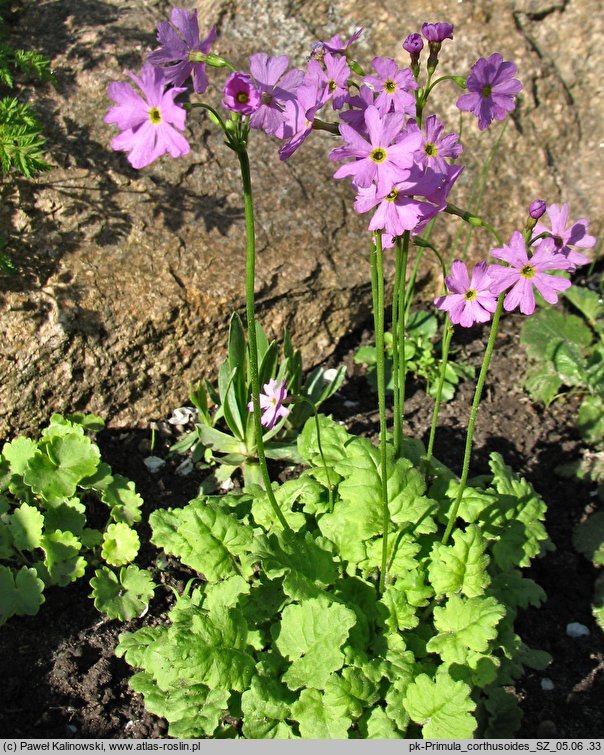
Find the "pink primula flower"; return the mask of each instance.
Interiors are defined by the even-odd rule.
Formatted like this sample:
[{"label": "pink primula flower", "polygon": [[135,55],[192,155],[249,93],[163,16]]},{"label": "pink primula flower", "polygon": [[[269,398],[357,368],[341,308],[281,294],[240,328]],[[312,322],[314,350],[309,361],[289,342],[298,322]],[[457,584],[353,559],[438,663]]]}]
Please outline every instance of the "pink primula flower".
[{"label": "pink primula flower", "polygon": [[115,124],[122,132],[113,138],[111,143],[112,149],[128,152],[128,160],[134,168],[142,168],[151,163],[166,152],[175,158],[189,153],[190,149],[188,142],[179,132],[185,129],[186,112],[183,107],[174,102],[175,98],[187,89],[174,87],[166,89],[167,83],[162,69],[154,67],[151,63],[146,63],[138,77],[131,72],[126,72],[140,90],[143,96],[129,84],[124,82],[112,82],[108,88],[108,95],[117,104],[110,108],[104,119],[106,123]]},{"label": "pink primula flower", "polygon": [[480,58],[473,66],[465,84],[470,93],[461,96],[457,101],[456,105],[462,111],[472,112],[478,119],[479,130],[485,130],[493,120],[504,120],[507,114],[515,109],[515,96],[522,90],[522,83],[514,77],[517,69],[515,63],[503,61],[502,55],[494,52],[488,59]]},{"label": "pink primula flower", "polygon": [[372,87],[376,94],[375,104],[382,115],[391,111],[402,112],[414,116],[416,111],[415,97],[410,91],[418,88],[410,68],[400,69],[394,59],[388,58],[375,57],[371,63],[378,76],[366,75],[362,82]]},{"label": "pink primula flower", "polygon": [[[259,393],[259,401],[260,407],[263,412],[261,419],[261,424],[269,429],[273,428],[281,418],[286,418],[289,414],[289,409],[282,405],[287,397],[287,392],[285,386],[285,379],[278,386],[277,379],[270,379],[268,383],[264,385],[264,393]],[[249,412],[253,412],[253,401],[250,401],[248,405]]]},{"label": "pink primula flower", "polygon": [[250,127],[264,130],[267,134],[274,135],[285,119],[283,111],[286,102],[294,100],[296,96],[296,90],[301,85],[304,75],[303,71],[297,69],[287,70],[289,61],[287,56],[270,57],[265,53],[256,53],[250,57],[250,72],[261,94],[260,106],[250,117],[249,123]]},{"label": "pink primula flower", "polygon": [[490,288],[491,280],[489,273],[490,268],[485,261],[477,264],[474,268],[470,277],[465,263],[460,260],[455,260],[451,267],[451,274],[444,279],[450,294],[434,299],[437,308],[448,312],[451,322],[466,327],[470,327],[476,322],[484,323],[489,321],[497,305],[497,298]]},{"label": "pink primula flower", "polygon": [[537,235],[547,231],[552,234],[556,251],[564,255],[568,261],[572,270],[579,266],[589,263],[589,258],[572,249],[573,246],[585,249],[593,248],[597,240],[588,234],[588,222],[587,218],[581,218],[575,222],[569,224],[569,206],[567,202],[563,205],[552,204],[547,206],[546,211],[550,221],[551,227],[549,228],[541,222],[536,223],[533,233]]},{"label": "pink primula flower", "polygon": [[535,251],[529,259],[525,241],[520,231],[514,231],[508,245],[491,250],[491,256],[508,262],[509,266],[494,264],[490,266],[490,275],[493,281],[491,287],[492,292],[497,295],[509,289],[504,301],[504,310],[511,311],[518,307],[521,313],[528,315],[533,313],[536,307],[533,285],[547,302],[554,305],[558,300],[558,293],[570,287],[571,283],[568,279],[547,274],[550,270],[569,270],[569,262],[564,256],[556,252],[554,242],[549,238],[541,240]]}]

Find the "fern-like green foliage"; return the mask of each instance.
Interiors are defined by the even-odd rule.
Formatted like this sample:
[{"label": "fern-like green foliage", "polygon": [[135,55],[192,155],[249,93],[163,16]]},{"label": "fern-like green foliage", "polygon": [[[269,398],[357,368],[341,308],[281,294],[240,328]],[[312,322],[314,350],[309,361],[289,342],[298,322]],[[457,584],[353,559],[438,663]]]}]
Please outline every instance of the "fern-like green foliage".
[{"label": "fern-like green foliage", "polygon": [[165,625],[122,634],[116,653],[138,670],[131,680],[132,687],[143,694],[148,710],[167,719],[172,737],[310,738],[455,738],[512,736],[521,722],[517,701],[503,689],[521,675],[525,667],[544,668],[549,656],[527,648],[513,629],[517,608],[541,604],[545,593],[517,570],[549,545],[542,522],[545,506],[533,489],[493,454],[491,480],[480,488],[469,488],[459,513],[466,524],[457,529],[451,543],[441,544],[445,523],[458,491],[454,475],[440,464],[429,489],[421,472],[409,459],[389,456],[386,471],[390,504],[388,580],[382,594],[376,589],[383,533],[379,503],[382,487],[379,453],[367,438],[356,438],[324,415],[319,420],[322,452],[331,473],[327,476],[322,462],[314,419],[308,421],[298,439],[298,452],[308,467],[296,478],[274,487],[276,499],[292,529],[284,532],[276,517],[268,514],[265,491],[256,487],[245,493],[198,497],[182,509],[157,510],[150,516],[154,543],[198,572],[200,578],[179,596]]}]

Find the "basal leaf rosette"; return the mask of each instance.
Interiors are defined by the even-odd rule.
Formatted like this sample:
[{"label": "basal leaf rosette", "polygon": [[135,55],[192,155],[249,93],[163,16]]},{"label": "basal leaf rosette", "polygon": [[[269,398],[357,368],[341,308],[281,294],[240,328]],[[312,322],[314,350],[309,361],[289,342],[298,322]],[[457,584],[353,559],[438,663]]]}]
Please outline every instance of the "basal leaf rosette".
[{"label": "basal leaf rosette", "polygon": [[45,599],[43,594],[44,582],[39,578],[35,569],[24,566],[17,570],[0,564],[0,627],[14,615],[35,615]]},{"label": "basal leaf rosette", "polygon": [[140,541],[137,533],[125,523],[120,522],[108,525],[104,533],[101,549],[101,554],[104,560],[109,564],[113,566],[121,566],[130,563],[135,559],[140,547]]},{"label": "basal leaf rosette", "polygon": [[131,564],[126,567],[122,567],[117,574],[107,567],[103,566],[95,571],[95,576],[89,581],[92,588],[91,596],[94,600],[95,607],[111,619],[130,620],[142,614],[153,596],[155,586],[148,571],[139,569],[136,565]]}]

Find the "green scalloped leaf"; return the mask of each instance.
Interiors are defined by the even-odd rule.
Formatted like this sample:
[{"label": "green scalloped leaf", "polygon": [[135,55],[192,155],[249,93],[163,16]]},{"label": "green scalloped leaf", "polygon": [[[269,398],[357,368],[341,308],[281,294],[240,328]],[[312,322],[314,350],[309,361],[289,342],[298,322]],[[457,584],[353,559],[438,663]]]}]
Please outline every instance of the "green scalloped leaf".
[{"label": "green scalloped leaf", "polygon": [[24,482],[51,504],[74,496],[78,484],[81,480],[94,474],[100,461],[100,452],[90,439],[78,432],[71,431],[63,435],[51,436],[46,443],[40,444],[45,451],[38,450],[30,459],[23,475]]},{"label": "green scalloped leaf", "polygon": [[463,594],[470,598],[483,595],[491,580],[486,570],[491,559],[485,554],[488,544],[477,525],[469,525],[465,532],[457,528],[453,535],[454,545],[444,545],[438,541],[433,544],[431,555],[431,562],[428,568],[430,581],[437,595],[451,595],[457,593]]},{"label": "green scalloped leaf", "polygon": [[328,708],[341,711],[345,716],[354,719],[358,718],[365,707],[373,705],[379,698],[379,689],[378,684],[364,673],[363,669],[346,666],[338,673],[331,674],[325,686],[324,697],[325,703]]},{"label": "green scalloped leaf", "polygon": [[521,573],[517,570],[513,570],[508,572],[499,572],[493,579],[490,588],[490,590],[500,602],[509,607],[514,609],[519,608],[526,609],[530,605],[538,607],[545,601],[547,597],[543,589],[531,579],[523,577]]},{"label": "green scalloped leaf", "polygon": [[154,593],[155,585],[149,572],[131,564],[120,569],[119,576],[107,567],[103,566],[95,571],[95,576],[89,581],[92,588],[91,596],[94,600],[95,607],[102,613],[112,619],[129,620],[141,615],[148,605]]},{"label": "green scalloped leaf", "polygon": [[483,704],[488,714],[488,723],[484,732],[484,737],[496,739],[512,739],[520,728],[523,714],[515,695],[500,687],[493,687],[487,691],[487,698]]},{"label": "green scalloped leaf", "polygon": [[214,611],[220,608],[227,608],[236,606],[241,595],[249,595],[251,588],[249,582],[239,575],[234,575],[223,581],[206,584],[204,590],[204,598],[203,607],[210,612]]},{"label": "green scalloped leaf", "polygon": [[291,707],[291,715],[299,724],[301,737],[312,739],[348,739],[348,730],[352,722],[341,707],[331,708],[327,703],[324,695],[318,689],[304,689],[301,693],[299,698]]},{"label": "green scalloped leaf", "polygon": [[64,586],[84,575],[87,561],[80,555],[81,547],[81,542],[73,533],[56,530],[51,532],[45,532],[41,539],[40,546],[46,554],[43,563],[38,562],[35,566],[40,577],[48,584]]},{"label": "green scalloped leaf", "polygon": [[22,477],[25,473],[29,462],[37,451],[37,444],[31,439],[24,437],[19,437],[10,442],[5,443],[2,450],[2,455],[9,464],[11,474],[18,475]]},{"label": "green scalloped leaf", "polygon": [[[306,517],[303,512],[291,510],[293,506],[304,493],[305,486],[300,484],[298,479],[294,479],[286,482],[273,490],[275,498],[280,509],[290,528],[295,531],[302,529],[306,523]],[[265,491],[261,490],[253,497],[252,508],[252,515],[256,524],[260,525],[265,531],[277,530],[281,531],[283,527],[275,512]]]},{"label": "green scalloped leaf", "polygon": [[253,535],[250,528],[240,523],[235,517],[203,498],[192,500],[184,509],[171,509],[154,511],[150,516],[150,521],[153,531],[151,542],[168,553],[178,557],[184,563],[205,576],[208,581],[219,581],[240,572],[236,558],[249,554],[253,551]]},{"label": "green scalloped leaf", "polygon": [[358,724],[360,733],[363,739],[388,739],[403,738],[403,736],[386,712],[381,707],[377,706],[369,711],[360,719]]},{"label": "green scalloped leaf", "polygon": [[112,479],[110,483],[102,490],[101,500],[109,506],[111,510],[111,516],[114,521],[118,523],[124,523],[131,525],[141,520],[141,508],[143,504],[143,499],[136,491],[135,483],[129,480],[121,475],[117,474]]},{"label": "green scalloped leaf", "polygon": [[71,498],[47,508],[45,512],[45,528],[47,531],[58,530],[71,532],[81,539],[86,525],[86,506],[82,504],[78,498]]},{"label": "green scalloped leaf", "polygon": [[7,522],[14,545],[19,550],[33,551],[40,546],[42,539],[42,533],[44,525],[44,517],[36,508],[25,503],[23,503],[7,518]]},{"label": "green scalloped leaf", "polygon": [[305,687],[324,688],[331,673],[340,669],[344,663],[344,656],[341,647],[347,639],[350,629],[356,624],[356,617],[353,611],[340,604],[327,604],[319,599],[311,599],[299,604],[290,604],[283,609],[281,623],[271,628],[279,652],[293,662],[282,678],[291,690]]},{"label": "green scalloped leaf", "polygon": [[471,689],[461,681],[454,681],[445,673],[438,673],[434,680],[425,674],[421,674],[408,686],[404,706],[413,721],[422,726],[422,735],[424,739],[472,739],[477,723],[472,715],[476,705],[471,698]]},{"label": "green scalloped leaf", "polygon": [[[321,446],[326,465],[331,469],[336,462],[346,457],[346,447],[352,437],[342,425],[336,424],[332,418],[319,413],[318,418],[320,433]],[[297,440],[298,451],[303,460],[317,468],[323,468],[323,463],[318,445],[315,417],[311,417],[306,423]]]},{"label": "green scalloped leaf", "polygon": [[402,631],[415,628],[419,622],[419,618],[416,612],[416,608],[409,603],[407,596],[398,581],[396,584],[388,586],[380,599],[380,603],[387,608],[388,614],[384,621],[391,631],[395,632],[399,630]]},{"label": "green scalloped leaf", "polygon": [[43,594],[44,584],[38,577],[35,569],[23,566],[17,571],[0,564],[0,626],[14,615],[36,615],[45,598]]},{"label": "green scalloped leaf", "polygon": [[292,728],[286,720],[292,718],[291,707],[298,697],[276,678],[269,678],[261,676],[255,676],[252,680],[250,689],[246,690],[241,697],[241,706],[243,714],[243,721],[242,732],[247,739],[288,739],[297,737]]},{"label": "green scalloped leaf", "polygon": [[457,663],[464,664],[472,650],[481,654],[488,650],[490,642],[497,637],[497,626],[505,614],[505,607],[492,597],[476,597],[465,599],[453,594],[444,606],[434,608],[434,626],[440,633],[431,638],[427,644],[428,651],[438,653],[446,664]]},{"label": "green scalloped leaf", "polygon": [[131,562],[135,559],[140,547],[140,540],[137,533],[129,526],[124,523],[115,523],[108,525],[103,535],[103,541],[101,549],[101,556],[107,563],[113,566],[122,566]]}]

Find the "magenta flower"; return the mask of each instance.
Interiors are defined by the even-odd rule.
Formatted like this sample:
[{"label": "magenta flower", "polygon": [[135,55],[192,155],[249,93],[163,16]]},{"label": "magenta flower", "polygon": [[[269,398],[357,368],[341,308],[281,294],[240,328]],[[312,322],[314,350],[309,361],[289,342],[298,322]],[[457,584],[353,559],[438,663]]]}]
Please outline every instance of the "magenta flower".
[{"label": "magenta flower", "polygon": [[422,33],[428,42],[432,44],[441,44],[446,39],[453,39],[453,32],[454,28],[452,24],[445,22],[440,22],[436,23],[422,23]]},{"label": "magenta flower", "polygon": [[327,42],[321,41],[315,42],[312,47],[310,58],[321,60],[326,52],[346,54],[347,49],[358,40],[364,31],[364,27],[361,27],[354,33],[347,40],[343,41],[340,35],[335,35]]},{"label": "magenta flower", "polygon": [[371,62],[378,76],[365,76],[363,82],[373,88],[377,95],[375,105],[382,115],[393,110],[397,112],[403,112],[409,115],[415,115],[415,96],[408,90],[416,90],[418,86],[410,69],[399,69],[397,63],[391,58],[385,58],[375,57]]},{"label": "magenta flower", "polygon": [[564,256],[556,252],[553,241],[548,238],[541,240],[536,250],[529,259],[525,241],[520,231],[514,231],[509,244],[491,250],[491,255],[508,263],[509,267],[496,264],[490,265],[491,291],[497,295],[509,289],[504,301],[505,311],[511,311],[518,307],[523,314],[530,315],[535,309],[534,286],[548,303],[555,304],[558,299],[558,293],[570,287],[571,283],[568,279],[546,274],[546,270],[568,270],[569,264]]},{"label": "magenta flower", "polygon": [[453,132],[442,136],[443,124],[432,114],[425,121],[425,136],[419,129],[415,122],[410,122],[407,127],[409,131],[418,131],[422,136],[422,144],[415,157],[417,164],[431,167],[435,171],[446,174],[448,163],[443,159],[446,157],[456,159],[463,151],[463,147],[458,141],[459,135]]},{"label": "magenta flower", "polygon": [[402,45],[404,50],[412,56],[419,56],[424,46],[424,43],[419,33],[412,33],[407,36]]},{"label": "magenta flower", "polygon": [[304,84],[312,84],[316,82],[327,90],[324,102],[333,99],[333,108],[338,110],[342,108],[348,95],[348,79],[350,75],[350,69],[345,56],[338,56],[327,53],[324,57],[323,62],[325,66],[325,71],[317,60],[312,59],[308,62],[306,74],[304,78]]},{"label": "magenta flower", "polygon": [[342,165],[333,176],[337,179],[347,176],[353,176],[353,185],[358,188],[367,187],[375,180],[377,184],[377,191],[384,197],[402,177],[401,173],[413,165],[413,155],[421,143],[421,135],[402,132],[405,119],[404,113],[392,113],[382,116],[373,104],[365,109],[365,120],[369,141],[347,124],[340,124],[340,132],[345,142],[344,146],[332,150],[328,159],[335,161],[348,157],[355,157],[355,161]]},{"label": "magenta flower", "polygon": [[286,102],[284,112],[284,121],[277,130],[276,134],[277,138],[286,139],[286,143],[281,146],[279,150],[280,160],[286,160],[300,147],[312,131],[315,114],[324,104],[327,92],[326,88],[320,85],[318,80],[308,84],[304,84],[298,88],[296,100]]},{"label": "magenta flower", "polygon": [[569,269],[573,270],[577,267],[586,264],[591,260],[570,247],[576,247],[586,249],[592,248],[596,244],[596,239],[588,234],[588,222],[587,218],[581,218],[577,221],[569,224],[569,204],[560,205],[554,204],[548,206],[546,211],[550,221],[551,229],[542,223],[537,223],[533,231],[535,235],[547,232],[552,234],[556,251],[564,255],[570,265]]},{"label": "magenta flower", "polygon": [[233,72],[227,79],[224,86],[224,93],[222,104],[231,111],[240,113],[243,115],[250,115],[254,113],[260,105],[261,99],[261,94],[259,90],[252,81],[248,74],[240,72]]},{"label": "magenta flower", "polygon": [[201,94],[205,92],[208,86],[208,81],[205,69],[205,64],[200,58],[209,53],[211,45],[216,39],[216,29],[213,25],[206,39],[201,42],[196,9],[189,13],[186,9],[178,8],[173,8],[170,15],[170,22],[162,22],[157,25],[157,38],[161,47],[148,55],[147,60],[154,65],[174,63],[163,68],[167,81],[177,86],[181,86],[190,75],[192,77],[194,91]]},{"label": "magenta flower", "polygon": [[284,120],[283,110],[286,102],[295,99],[295,92],[302,82],[304,75],[303,71],[298,69],[286,70],[289,62],[287,56],[270,57],[265,53],[256,53],[250,57],[250,72],[261,93],[261,102],[259,108],[251,115],[249,124],[252,128],[261,129],[270,135],[274,135]]},{"label": "magenta flower", "polygon": [[493,53],[488,59],[480,58],[472,67],[466,85],[470,93],[462,95],[457,101],[456,105],[460,110],[472,112],[478,119],[479,130],[485,130],[493,120],[503,120],[508,112],[512,112],[515,108],[514,96],[518,94],[522,88],[521,82],[513,77],[516,72],[516,65],[511,62],[504,62],[500,53]]},{"label": "magenta flower", "polygon": [[[285,388],[286,381],[284,379],[279,386],[276,379],[270,379],[268,383],[264,385],[264,393],[259,393],[259,399],[260,407],[263,412],[261,419],[261,424],[269,429],[273,428],[281,418],[289,416],[289,409],[282,405],[287,397],[287,392]],[[253,401],[250,401],[248,405],[249,412],[253,412]]]},{"label": "magenta flower", "polygon": [[451,293],[435,299],[435,303],[438,308],[449,313],[449,318],[453,324],[458,324],[464,327],[470,327],[476,322],[484,323],[489,321],[497,305],[497,298],[490,289],[489,267],[485,261],[478,263],[474,268],[470,279],[465,263],[460,260],[455,260],[451,267],[451,274],[445,278],[446,285]]},{"label": "magenta flower", "polygon": [[348,96],[347,101],[349,109],[339,112],[340,119],[352,127],[358,132],[366,135],[365,111],[368,106],[374,104],[374,93],[372,89],[363,83],[360,87],[358,94]]},{"label": "magenta flower", "polygon": [[171,87],[166,91],[167,82],[162,69],[154,67],[151,63],[145,63],[139,77],[130,72],[126,72],[142,92],[143,97],[130,84],[123,82],[112,82],[108,88],[108,95],[117,104],[109,109],[104,119],[105,123],[116,124],[122,132],[112,139],[111,145],[114,150],[129,152],[128,160],[134,168],[141,168],[151,163],[160,156],[167,152],[175,158],[189,153],[190,149],[188,142],[179,132],[185,129],[186,112],[182,107],[174,102],[175,98],[187,89]]}]

